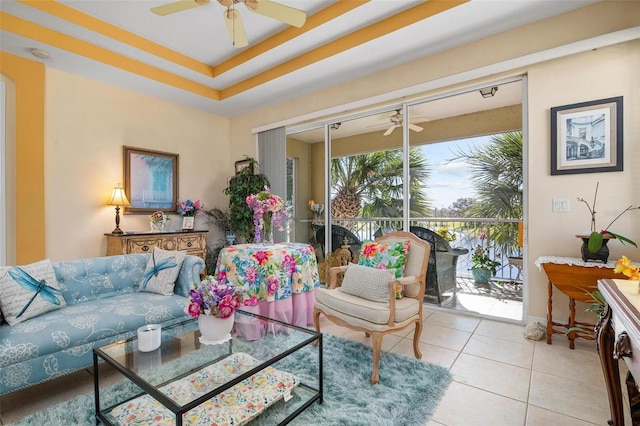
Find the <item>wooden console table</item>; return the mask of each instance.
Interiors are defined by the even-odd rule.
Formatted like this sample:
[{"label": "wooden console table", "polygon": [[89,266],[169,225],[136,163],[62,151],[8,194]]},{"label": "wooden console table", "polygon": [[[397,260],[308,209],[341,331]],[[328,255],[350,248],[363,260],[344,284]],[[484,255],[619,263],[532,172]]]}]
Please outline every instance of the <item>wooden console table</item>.
[{"label": "wooden console table", "polygon": [[624,426],[624,420],[621,385],[618,360],[622,357],[630,370],[625,381],[629,396],[632,425],[640,424],[640,395],[633,376],[640,376],[640,294],[638,294],[638,281],[604,279],[598,282],[598,287],[606,303],[596,327],[596,337],[598,345],[598,351],[606,383],[611,414],[611,419],[608,423],[614,426]]},{"label": "wooden console table", "polygon": [[107,256],[134,253],[149,253],[156,247],[166,250],[186,250],[188,254],[198,256],[206,261],[206,242],[205,237],[208,230],[196,230],[192,231],[162,231],[115,234],[110,233],[104,234],[107,238]]},{"label": "wooden console table", "polygon": [[[581,258],[558,257],[549,257],[545,256],[536,260],[535,265],[544,270],[548,278],[547,336],[547,343],[552,345],[552,334],[566,334],[571,327],[580,326],[584,331],[572,331],[568,333],[569,347],[574,350],[576,337],[594,341],[593,324],[575,321],[575,304],[576,300],[587,303],[592,303],[591,293],[597,290],[598,279],[621,278],[622,274],[614,274],[615,262],[611,261],[605,264],[590,262],[584,262]],[[552,314],[552,295],[554,286],[560,291],[569,297],[570,316],[566,323],[554,322]]]}]

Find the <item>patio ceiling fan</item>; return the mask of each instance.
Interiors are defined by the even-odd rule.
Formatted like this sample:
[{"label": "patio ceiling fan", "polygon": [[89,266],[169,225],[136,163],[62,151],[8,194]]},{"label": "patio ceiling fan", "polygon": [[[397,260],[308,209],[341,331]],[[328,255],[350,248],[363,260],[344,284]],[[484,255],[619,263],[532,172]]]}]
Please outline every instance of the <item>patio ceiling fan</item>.
[{"label": "patio ceiling fan", "polygon": [[[385,132],[382,136],[388,136],[393,132],[395,128],[402,127],[403,123],[403,116],[400,109],[397,109],[394,114],[389,117],[391,125]],[[412,130],[416,132],[420,132],[424,129],[417,125],[408,122],[408,127]]]},{"label": "patio ceiling fan", "polygon": [[[248,41],[242,20],[239,13],[234,6],[239,3],[243,3],[247,9],[255,13],[272,18],[296,27],[302,27],[306,20],[306,12],[278,3],[267,0],[216,0],[227,9],[223,13],[223,17],[227,27],[233,46],[237,48],[243,47],[248,45]],[[162,16],[169,15],[209,4],[212,0],[182,0],[151,8],[150,10],[155,14]]]}]

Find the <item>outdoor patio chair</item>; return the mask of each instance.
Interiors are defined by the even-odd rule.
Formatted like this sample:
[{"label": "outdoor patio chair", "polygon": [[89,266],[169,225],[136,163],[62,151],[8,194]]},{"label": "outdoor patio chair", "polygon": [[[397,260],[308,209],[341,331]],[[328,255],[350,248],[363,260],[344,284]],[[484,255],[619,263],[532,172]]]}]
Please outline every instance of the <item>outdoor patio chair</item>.
[{"label": "outdoor patio chair", "polygon": [[[336,324],[353,330],[365,332],[372,339],[373,367],[370,383],[375,384],[379,382],[379,361],[383,335],[404,329],[415,324],[413,343],[414,354],[417,359],[421,359],[422,355],[419,348],[419,340],[422,328],[422,311],[426,277],[430,251],[430,245],[409,232],[396,231],[374,240],[379,243],[411,242],[402,276],[396,279],[394,269],[381,269],[353,264],[331,268],[329,288],[317,287],[314,309],[314,322],[316,330],[320,332],[320,314],[324,314],[326,318]],[[404,297],[396,299],[396,285],[403,286]],[[338,275],[344,275],[342,287],[336,288]],[[348,281],[352,286],[346,291]],[[387,372],[391,376],[395,372]]]},{"label": "outdoor patio chair", "polygon": [[[352,254],[352,261],[357,262],[357,254],[359,253],[362,243],[357,236],[347,229],[339,225],[331,224],[331,245],[334,252],[342,247],[345,243],[345,237],[346,239],[346,244],[350,246],[350,250]],[[315,237],[317,242],[320,246],[322,251],[322,256],[326,258],[325,245],[325,231],[326,227],[324,226],[319,227]]]},{"label": "outdoor patio chair", "polygon": [[456,288],[456,273],[458,256],[468,254],[469,250],[465,248],[451,248],[448,242],[435,232],[424,227],[412,226],[409,231],[422,239],[430,243],[431,247],[431,251],[429,261],[429,268],[427,274],[425,296],[425,301],[434,303],[441,305],[445,300],[444,293],[452,291],[455,296]]}]

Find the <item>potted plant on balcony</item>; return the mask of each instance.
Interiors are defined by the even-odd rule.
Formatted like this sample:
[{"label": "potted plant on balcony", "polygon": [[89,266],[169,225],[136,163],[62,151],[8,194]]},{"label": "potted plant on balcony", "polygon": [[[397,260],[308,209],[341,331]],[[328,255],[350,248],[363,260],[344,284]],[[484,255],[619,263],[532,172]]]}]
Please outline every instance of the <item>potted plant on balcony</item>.
[{"label": "potted plant on balcony", "polygon": [[491,277],[496,274],[498,266],[502,266],[500,262],[490,257],[487,250],[480,245],[477,245],[472,255],[472,267],[470,268],[473,277],[476,284],[488,284]]}]

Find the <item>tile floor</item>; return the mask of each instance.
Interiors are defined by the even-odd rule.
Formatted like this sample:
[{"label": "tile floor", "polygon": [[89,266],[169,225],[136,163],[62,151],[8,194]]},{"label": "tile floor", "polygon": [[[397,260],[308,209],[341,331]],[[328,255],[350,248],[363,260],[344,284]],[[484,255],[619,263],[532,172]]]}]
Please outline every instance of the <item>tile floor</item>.
[{"label": "tile floor", "polygon": [[[602,373],[593,341],[577,340],[575,350],[570,350],[565,339],[558,335],[554,336],[553,345],[547,345],[545,341],[524,340],[522,326],[461,315],[425,307],[425,324],[421,338],[423,360],[444,366],[452,372],[454,380],[444,396],[431,420],[420,426],[457,425],[489,426],[528,425],[605,425],[609,417],[608,402]],[[0,419],[2,424],[18,420],[27,414],[64,400],[92,391],[92,377],[90,371],[84,371],[19,392],[0,397]],[[412,330],[395,335],[386,336],[383,341],[383,350],[412,356]],[[328,322],[323,318],[322,330],[367,343],[364,333],[356,333]]]}]

